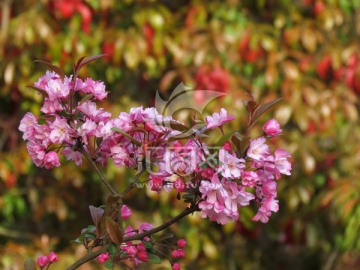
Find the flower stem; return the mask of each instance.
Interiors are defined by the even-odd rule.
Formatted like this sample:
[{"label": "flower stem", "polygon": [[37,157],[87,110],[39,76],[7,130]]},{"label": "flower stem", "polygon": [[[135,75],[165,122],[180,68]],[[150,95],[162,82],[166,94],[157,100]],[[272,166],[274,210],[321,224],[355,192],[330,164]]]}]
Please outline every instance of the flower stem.
[{"label": "flower stem", "polygon": [[84,150],[86,149],[82,149],[82,152],[92,166],[95,170],[99,176],[101,180],[108,189],[112,195],[116,196],[119,195],[112,187],[106,179],[105,177],[99,169],[96,164],[92,159],[90,155]]}]

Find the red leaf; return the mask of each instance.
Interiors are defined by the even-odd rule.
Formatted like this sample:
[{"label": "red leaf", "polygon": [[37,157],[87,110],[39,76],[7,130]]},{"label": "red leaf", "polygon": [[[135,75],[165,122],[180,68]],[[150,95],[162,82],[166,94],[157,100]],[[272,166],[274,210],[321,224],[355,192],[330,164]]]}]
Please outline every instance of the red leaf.
[{"label": "red leaf", "polygon": [[64,78],[65,75],[64,74],[62,70],[58,67],[53,65],[48,62],[41,60],[35,60],[35,62],[41,63],[45,65],[56,73],[62,78]]},{"label": "red leaf", "polygon": [[97,227],[104,213],[104,210],[101,208],[92,206],[91,204],[89,207],[89,208],[91,216],[95,226]]},{"label": "red leaf", "polygon": [[122,243],[123,235],[120,228],[120,225],[114,221],[111,217],[107,216],[105,222],[106,220],[106,229],[108,234],[111,241],[116,244],[119,245]]}]

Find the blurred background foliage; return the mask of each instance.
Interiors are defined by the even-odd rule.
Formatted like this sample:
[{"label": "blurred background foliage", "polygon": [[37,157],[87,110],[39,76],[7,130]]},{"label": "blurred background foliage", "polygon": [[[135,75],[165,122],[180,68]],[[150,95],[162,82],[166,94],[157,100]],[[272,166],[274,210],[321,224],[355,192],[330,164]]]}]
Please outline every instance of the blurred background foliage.
[{"label": "blurred background foliage", "polygon": [[[39,115],[41,97],[28,88],[45,70],[35,59],[45,60],[63,68],[69,75],[72,71],[72,63],[80,57],[106,53],[107,57],[92,64],[83,71],[82,75],[105,81],[110,99],[100,104],[115,115],[134,106],[152,106],[157,89],[166,99],[180,82],[196,89],[209,89],[229,93],[223,99],[212,102],[207,108],[207,114],[224,107],[239,120],[231,128],[244,128],[246,117],[242,99],[249,98],[248,92],[258,101],[263,103],[277,97],[285,98],[267,117],[274,116],[284,127],[285,135],[272,141],[275,146],[287,149],[292,153],[294,165],[292,176],[279,181],[280,212],[273,216],[268,224],[252,223],[250,219],[254,213],[254,209],[242,209],[240,221],[222,227],[196,216],[189,217],[171,228],[179,237],[184,235],[189,242],[185,264],[187,269],[358,269],[360,262],[360,139],[359,116],[360,74],[360,0],[241,0],[205,1],[137,0],[1,0],[0,64],[0,269],[21,269],[25,258],[57,251],[61,260],[53,269],[63,269],[85,252],[73,242],[81,229],[91,223],[87,205],[102,205],[107,194],[96,175],[85,164],[80,168],[67,162],[53,171],[38,169],[32,163],[17,129],[19,121],[27,110]],[[159,196],[146,190],[139,190],[130,194],[127,202],[135,211],[134,221],[152,221],[156,225],[176,214],[183,206],[172,193]],[[117,188],[123,188],[134,174],[111,166],[105,172]],[[96,263],[85,266],[81,269],[99,269]],[[166,269],[170,265],[165,263],[152,269]],[[189,115],[181,111],[178,116],[184,120]],[[206,98],[199,91],[196,98],[200,101]],[[254,133],[262,133],[260,124]],[[219,134],[214,133],[213,141],[217,140]]]}]

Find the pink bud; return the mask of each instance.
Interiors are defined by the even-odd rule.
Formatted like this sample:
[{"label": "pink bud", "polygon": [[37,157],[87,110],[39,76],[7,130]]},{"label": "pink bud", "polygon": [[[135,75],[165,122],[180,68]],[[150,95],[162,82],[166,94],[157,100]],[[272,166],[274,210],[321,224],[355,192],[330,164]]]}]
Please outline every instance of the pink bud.
[{"label": "pink bud", "polygon": [[184,181],[180,178],[177,178],[173,185],[177,192],[184,192],[186,189],[186,185]]},{"label": "pink bud", "polygon": [[181,268],[179,263],[176,263],[172,265],[172,270],[180,270]]},{"label": "pink bud", "polygon": [[211,179],[214,174],[215,173],[213,169],[209,168],[205,168],[201,173],[202,174],[200,175],[206,179]]},{"label": "pink bud", "polygon": [[173,258],[181,258],[185,257],[185,253],[184,250],[180,249],[172,251],[171,255],[172,255]]},{"label": "pink bud", "polygon": [[59,259],[56,253],[52,251],[47,257],[48,257],[50,263],[53,263],[58,261]]},{"label": "pink bud", "polygon": [[228,141],[224,143],[222,147],[222,148],[228,152],[230,152],[232,147],[230,141],[229,143]]},{"label": "pink bud", "polygon": [[144,262],[147,262],[148,261],[148,257],[146,252],[144,251],[142,251],[138,253],[138,259]]},{"label": "pink bud", "polygon": [[46,266],[49,262],[49,260],[47,256],[39,256],[37,260],[37,263],[38,265],[41,269]]},{"label": "pink bud", "polygon": [[125,205],[123,205],[121,209],[121,215],[123,220],[125,220],[129,218],[132,214],[131,210]]},{"label": "pink bud", "polygon": [[177,245],[181,248],[185,248],[187,244],[186,240],[182,239],[180,239],[177,241]]},{"label": "pink bud", "polygon": [[103,263],[104,263],[109,259],[110,259],[109,253],[107,252],[105,253],[100,254],[97,258],[98,262]]},{"label": "pink bud", "polygon": [[280,128],[280,124],[274,119],[269,119],[265,124],[263,128],[263,132],[264,131],[266,135],[270,136],[274,136],[278,135],[282,133],[282,130]]}]

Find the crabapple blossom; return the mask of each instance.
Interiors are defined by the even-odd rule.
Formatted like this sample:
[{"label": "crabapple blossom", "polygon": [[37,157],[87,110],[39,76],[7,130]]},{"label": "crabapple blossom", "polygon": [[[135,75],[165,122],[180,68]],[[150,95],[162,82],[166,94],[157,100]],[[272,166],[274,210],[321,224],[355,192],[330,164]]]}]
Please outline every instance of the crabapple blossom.
[{"label": "crabapple blossom", "polygon": [[210,218],[211,221],[215,221],[220,224],[224,225],[230,221],[234,221],[238,219],[238,207],[248,205],[251,200],[255,197],[250,193],[246,192],[244,188],[239,188],[235,182],[231,182],[224,179],[219,179],[219,175],[214,174],[210,181],[201,181],[201,184],[199,190],[201,192],[203,201],[199,202],[199,207],[201,211],[201,216]]},{"label": "crabapple blossom", "polygon": [[179,249],[172,251],[172,252],[171,254],[173,258],[183,258],[185,257],[185,253],[184,250],[180,249]]},{"label": "crabapple blossom", "polygon": [[182,239],[179,239],[177,242],[178,247],[183,248],[185,248],[187,244],[186,240]]},{"label": "crabapple blossom", "polygon": [[104,263],[111,258],[110,257],[110,256],[108,252],[104,253],[101,253],[97,258],[98,262],[103,263]]},{"label": "crabapple blossom", "polygon": [[54,252],[53,251],[47,256],[48,258],[50,263],[53,263],[59,261],[58,255]]},{"label": "crabapple blossom", "polygon": [[[106,211],[101,208],[91,212],[95,224],[82,230],[83,245],[88,249],[89,242],[96,246],[102,246],[105,252],[96,257],[100,263],[104,263],[111,258],[111,265],[126,260],[136,265],[149,261],[149,255],[155,252],[152,244],[156,244],[152,234],[163,229],[144,221],[136,227],[128,222],[133,213],[128,206],[123,203],[123,197],[139,183],[145,183],[155,192],[176,190],[178,200],[184,199],[188,206],[183,215],[199,211],[201,216],[222,225],[239,219],[239,209],[253,202],[259,207],[252,221],[268,222],[270,216],[279,210],[279,202],[277,198],[277,181],[282,175],[291,175],[291,154],[282,149],[271,150],[266,140],[282,133],[279,123],[274,118],[267,121],[263,128],[263,137],[250,138],[248,147],[241,150],[242,145],[236,145],[236,140],[225,136],[215,141],[226,142],[221,145],[211,145],[212,138],[204,142],[208,132],[217,127],[223,132],[223,125],[235,119],[224,108],[218,113],[206,117],[201,129],[191,128],[169,116],[162,115],[154,108],[135,107],[114,117],[103,108],[98,108],[96,102],[105,99],[108,94],[104,83],[91,78],[81,79],[76,76],[64,77],[49,71],[33,85],[45,97],[41,111],[44,115],[36,116],[29,112],[25,114],[19,126],[27,145],[27,150],[35,165],[49,169],[60,166],[60,156],[73,161],[78,166],[82,165],[83,155],[87,158],[113,196],[107,207],[112,211]],[[118,193],[111,188],[100,172],[98,165],[106,166],[111,161],[116,167],[126,167],[138,170],[133,183],[122,193]],[[172,258],[183,258],[185,254],[186,241],[181,239],[176,242],[177,248],[171,252]],[[52,251],[48,256],[40,256],[37,262],[41,269],[59,259]],[[184,129],[197,131],[186,137],[179,137]],[[180,270],[180,263],[171,263],[173,270]],[[106,230],[99,229],[99,224],[103,225],[105,217]],[[109,245],[117,245],[117,250],[109,249]],[[142,178],[146,170],[148,182]],[[249,118],[248,128],[253,126]],[[164,223],[168,227],[173,223]],[[90,240],[85,238],[90,235]]]},{"label": "crabapple blossom", "polygon": [[206,119],[207,129],[213,129],[217,127],[219,127],[228,122],[229,122],[234,119],[234,116],[228,115],[227,112],[224,108],[222,108],[220,113],[215,113],[211,116],[207,116]]},{"label": "crabapple blossom", "polygon": [[37,264],[42,270],[43,268],[43,267],[47,266],[49,262],[49,260],[48,256],[39,256],[37,260]]},{"label": "crabapple blossom", "polygon": [[223,149],[221,149],[219,153],[219,160],[221,164],[218,170],[222,175],[223,177],[235,179],[240,177],[241,173],[245,167],[244,162],[246,161],[243,159],[238,159],[236,156],[232,155],[228,152]]},{"label": "crabapple blossom", "polygon": [[131,210],[125,205],[123,205],[121,209],[121,215],[123,220],[125,220],[129,218],[132,214]]},{"label": "crabapple blossom", "polygon": [[263,129],[264,133],[268,136],[274,136],[278,135],[282,133],[282,131],[280,127],[280,124],[274,119],[270,119],[264,124]]},{"label": "crabapple blossom", "polygon": [[252,140],[250,140],[250,145],[247,151],[247,156],[255,160],[261,160],[265,158],[269,155],[270,155],[270,150],[268,145],[266,143],[265,145],[266,138],[262,137]]},{"label": "crabapple blossom", "polygon": [[57,153],[53,151],[47,152],[44,158],[44,167],[47,169],[51,169],[51,168],[60,166],[60,163],[59,158]]}]

